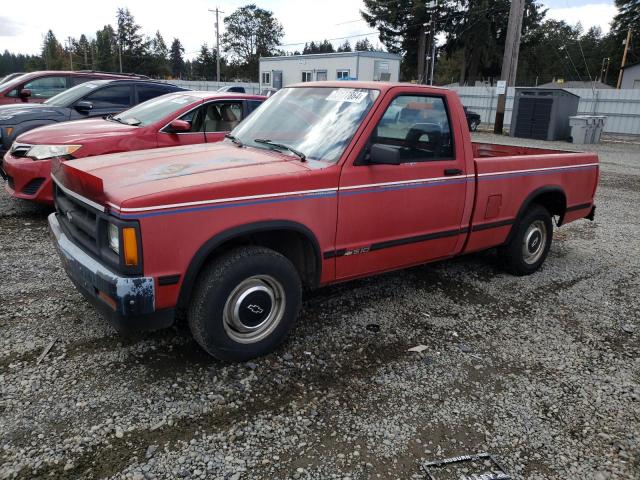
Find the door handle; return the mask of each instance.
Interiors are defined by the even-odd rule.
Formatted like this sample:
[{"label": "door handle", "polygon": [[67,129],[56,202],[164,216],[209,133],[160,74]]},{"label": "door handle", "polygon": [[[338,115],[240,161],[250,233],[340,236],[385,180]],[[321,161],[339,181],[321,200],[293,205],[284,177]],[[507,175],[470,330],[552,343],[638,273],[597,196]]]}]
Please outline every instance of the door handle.
[{"label": "door handle", "polygon": [[461,169],[452,168],[450,169],[445,169],[444,171],[444,175],[447,176],[452,176],[459,175],[463,173]]}]

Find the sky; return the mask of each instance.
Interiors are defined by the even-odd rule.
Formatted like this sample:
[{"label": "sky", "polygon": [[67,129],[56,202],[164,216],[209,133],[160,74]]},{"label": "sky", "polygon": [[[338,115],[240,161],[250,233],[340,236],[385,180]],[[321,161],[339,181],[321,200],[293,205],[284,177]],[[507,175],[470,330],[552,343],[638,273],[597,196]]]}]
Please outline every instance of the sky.
[{"label": "sky", "polygon": [[[343,41],[337,38],[358,35],[349,39],[352,45],[358,40],[367,38],[376,46],[379,42],[372,28],[362,21],[359,12],[363,5],[362,0],[184,0],[178,3],[150,0],[57,0],[30,0],[28,10],[19,2],[5,2],[0,12],[0,52],[7,50],[14,53],[39,54],[43,37],[48,29],[52,29],[58,40],[62,42],[69,36],[77,38],[84,32],[90,38],[106,24],[116,25],[115,14],[118,7],[128,7],[145,34],[152,36],[156,30],[160,31],[168,46],[174,37],[178,37],[184,46],[186,58],[194,58],[203,42],[207,42],[210,47],[215,45],[215,15],[207,10],[219,7],[223,12],[220,19],[221,31],[225,31],[222,18],[239,7],[251,3],[272,11],[283,26],[285,34],[283,42],[285,50],[302,50],[305,41],[333,39],[336,46]],[[545,7],[549,9],[547,17],[564,20],[571,24],[581,22],[585,29],[598,24],[605,33],[609,30],[609,24],[616,12],[612,0],[543,0]]]}]

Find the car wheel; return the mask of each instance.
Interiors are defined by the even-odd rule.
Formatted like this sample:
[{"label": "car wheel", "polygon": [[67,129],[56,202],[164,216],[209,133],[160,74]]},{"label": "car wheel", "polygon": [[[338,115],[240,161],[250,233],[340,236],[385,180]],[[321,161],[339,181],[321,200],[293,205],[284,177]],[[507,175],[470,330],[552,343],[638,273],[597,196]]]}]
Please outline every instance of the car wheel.
[{"label": "car wheel", "polygon": [[470,130],[476,132],[479,125],[479,121],[477,120],[472,120],[470,123]]},{"label": "car wheel", "polygon": [[552,242],[553,226],[551,215],[543,206],[535,205],[526,212],[513,228],[512,236],[508,243],[500,248],[500,255],[508,272],[520,276],[533,274],[543,264],[547,256]]},{"label": "car wheel", "polygon": [[301,303],[301,282],[296,268],[286,257],[268,248],[250,246],[235,249],[212,261],[199,276],[188,312],[188,320],[191,331],[198,344],[211,355],[221,360],[242,361],[269,353],[282,343],[295,323]]}]

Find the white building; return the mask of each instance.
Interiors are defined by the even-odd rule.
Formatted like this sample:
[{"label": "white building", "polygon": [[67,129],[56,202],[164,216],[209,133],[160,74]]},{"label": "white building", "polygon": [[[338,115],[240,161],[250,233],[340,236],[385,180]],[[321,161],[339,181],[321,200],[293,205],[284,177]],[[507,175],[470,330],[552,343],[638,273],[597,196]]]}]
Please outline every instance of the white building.
[{"label": "white building", "polygon": [[260,57],[260,89],[278,89],[291,84],[310,81],[335,80],[387,81],[398,82],[401,56],[385,52],[357,51],[352,52],[329,53],[268,57]]}]

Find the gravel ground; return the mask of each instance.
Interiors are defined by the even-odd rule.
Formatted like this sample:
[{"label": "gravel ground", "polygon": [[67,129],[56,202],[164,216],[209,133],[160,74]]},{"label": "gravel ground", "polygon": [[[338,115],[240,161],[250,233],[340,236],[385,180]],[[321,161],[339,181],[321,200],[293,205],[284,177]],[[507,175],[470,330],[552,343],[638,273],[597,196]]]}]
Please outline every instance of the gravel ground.
[{"label": "gravel ground", "polygon": [[[243,364],[225,364],[209,359],[182,328],[122,338],[73,289],[53,252],[46,227],[47,210],[0,196],[0,478],[266,479],[277,478],[426,479],[422,462],[486,450],[497,457],[514,479],[640,479],[640,276],[640,221],[640,146],[625,144],[594,145],[601,157],[602,171],[596,222],[580,221],[557,230],[545,268],[529,278],[515,278],[500,271],[492,251],[319,290],[307,296],[300,319],[289,341],[273,355]],[[419,343],[428,347],[421,354],[406,351]],[[476,140],[497,141],[491,134],[475,134]],[[54,346],[39,364],[38,357],[54,339]],[[523,143],[518,139],[498,138],[499,142]],[[438,478],[460,478],[461,472]]]}]

